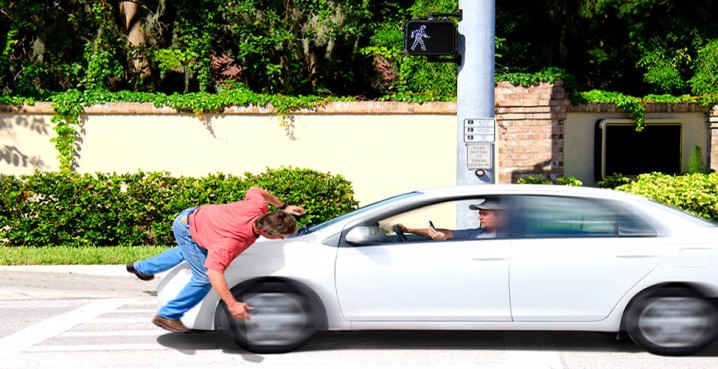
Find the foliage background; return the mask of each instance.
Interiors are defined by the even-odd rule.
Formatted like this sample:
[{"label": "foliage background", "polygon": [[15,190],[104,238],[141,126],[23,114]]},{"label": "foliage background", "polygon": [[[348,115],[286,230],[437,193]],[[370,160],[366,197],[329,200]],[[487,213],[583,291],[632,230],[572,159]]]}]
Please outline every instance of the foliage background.
[{"label": "foliage background", "polygon": [[678,176],[668,175],[660,173],[646,173],[638,176],[635,181],[631,181],[615,188],[619,190],[637,194],[680,209],[697,216],[718,222],[718,173],[694,173]]},{"label": "foliage background", "polygon": [[171,176],[164,172],[144,172],[121,174],[80,174],[68,172],[36,172],[31,175],[0,177],[0,246],[92,246],[171,245],[175,243],[171,230],[172,219],[183,209],[206,204],[225,203],[242,200],[247,189],[253,186],[265,188],[283,201],[304,206],[306,214],[298,218],[299,225],[316,224],[353,210],[357,205],[350,182],[341,176],[298,168],[279,168],[256,174],[246,173],[242,176],[218,174],[197,178]]},{"label": "foliage background", "polygon": [[[360,99],[445,99],[455,97],[457,66],[452,63],[427,63],[425,58],[403,56],[403,25],[407,20],[426,16],[432,12],[457,12],[459,0],[172,0],[31,0],[0,0],[0,93],[42,99],[50,93],[74,89],[174,93],[215,92],[230,83],[258,93],[291,95],[350,96]],[[676,0],[496,0],[497,73],[536,73],[552,66],[572,76],[580,90],[609,90],[637,96],[649,94],[698,95],[715,94],[718,90],[718,3],[711,0],[680,1]],[[135,12],[129,11],[131,5],[138,5]]]},{"label": "foliage background", "polygon": [[[718,172],[705,173],[699,171],[680,175],[672,175],[655,172],[641,174],[635,178],[631,179],[620,174],[615,174],[599,182],[598,187],[633,193],[673,207],[694,215],[718,223]],[[518,180],[517,183],[524,184],[550,184],[572,186],[583,186],[582,182],[573,177],[559,177],[554,180],[549,180],[539,177],[525,177]]]}]

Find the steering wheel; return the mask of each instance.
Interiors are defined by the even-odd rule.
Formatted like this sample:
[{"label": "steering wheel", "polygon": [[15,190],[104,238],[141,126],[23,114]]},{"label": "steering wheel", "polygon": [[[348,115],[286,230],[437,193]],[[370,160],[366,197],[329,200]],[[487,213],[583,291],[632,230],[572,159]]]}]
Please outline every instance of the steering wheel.
[{"label": "steering wheel", "polygon": [[394,231],[401,242],[408,242],[408,240],[406,236],[403,232],[398,225],[393,225],[392,228],[393,232]]}]

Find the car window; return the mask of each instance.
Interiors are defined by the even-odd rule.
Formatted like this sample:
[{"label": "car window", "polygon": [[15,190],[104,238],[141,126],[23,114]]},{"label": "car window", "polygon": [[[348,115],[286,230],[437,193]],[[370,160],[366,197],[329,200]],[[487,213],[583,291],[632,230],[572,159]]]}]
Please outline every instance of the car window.
[{"label": "car window", "polygon": [[362,207],[350,212],[316,225],[306,226],[301,229],[294,235],[289,237],[294,237],[312,233],[340,222],[348,218],[353,217],[372,210],[390,203],[421,194],[420,192],[410,192],[382,200]]},{"label": "car window", "polygon": [[634,213],[614,202],[606,201],[599,201],[594,199],[553,196],[522,196],[522,209],[520,217],[524,232],[524,236],[529,238],[562,237],[643,237],[656,235],[655,230],[638,216]]},{"label": "car window", "polygon": [[[407,242],[437,242],[476,239],[486,239],[503,238],[507,234],[502,230],[504,220],[508,221],[509,210],[502,207],[508,205],[502,202],[499,196],[486,196],[471,198],[459,198],[423,206],[398,212],[390,212],[383,216],[369,219],[353,227],[345,232],[345,238],[348,243],[353,246],[385,244],[395,244],[400,245]],[[445,238],[433,238],[427,229],[432,225],[436,231],[446,234]],[[466,207],[468,212],[460,212],[466,219],[457,219],[457,208]]]},{"label": "car window", "polygon": [[[393,215],[389,217],[379,220],[379,224],[389,235],[394,236],[396,232],[392,229],[394,225],[401,224],[412,229],[425,229],[430,226],[430,222],[434,224],[435,228],[444,229],[454,229],[456,224],[456,208],[457,204],[454,200],[430,205]],[[406,235],[409,240],[416,241],[428,241],[431,239],[414,234],[408,233]]]},{"label": "car window", "polygon": [[455,224],[456,210],[456,202],[450,201],[424,206],[406,211],[388,213],[384,216],[370,219],[352,228],[346,235],[346,239],[353,247],[360,246],[385,245],[394,244],[398,245],[407,242],[431,242],[431,239],[410,232],[402,233],[406,240],[402,239],[401,235],[396,232],[395,226],[402,225],[411,228],[427,228],[430,220],[438,227],[450,227]]}]

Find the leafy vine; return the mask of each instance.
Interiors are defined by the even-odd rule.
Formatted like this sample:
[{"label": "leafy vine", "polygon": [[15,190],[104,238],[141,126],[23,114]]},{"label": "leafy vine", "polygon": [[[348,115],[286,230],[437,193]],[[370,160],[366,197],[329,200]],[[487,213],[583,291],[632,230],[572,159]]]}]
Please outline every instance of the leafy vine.
[{"label": "leafy vine", "polygon": [[[214,134],[210,123],[205,116],[209,113],[220,113],[226,108],[232,106],[271,106],[289,138],[294,140],[291,113],[301,109],[312,109],[332,101],[356,101],[351,97],[301,96],[272,95],[253,92],[244,85],[228,84],[216,93],[199,92],[167,95],[162,93],[124,91],[112,92],[103,89],[82,91],[74,89],[47,95],[55,112],[51,118],[57,136],[51,140],[57,150],[61,171],[72,171],[76,168],[79,146],[78,139],[81,133],[81,116],[85,106],[114,102],[152,102],[157,107],[169,107],[181,112],[188,112],[193,114]],[[561,69],[549,68],[539,73],[497,73],[495,81],[507,81],[515,85],[528,86],[541,82],[551,83],[562,79],[573,104],[592,102],[612,103],[631,114],[636,123],[636,131],[642,130],[645,125],[645,104],[649,102],[690,102],[711,105],[718,103],[718,94],[699,96],[648,95],[642,99],[620,93],[595,90],[578,93],[572,78]],[[456,101],[456,96],[437,96],[433,94],[407,92],[381,97],[379,101],[401,101],[421,103],[428,101]],[[0,104],[12,105],[33,104],[34,99],[0,94]]]},{"label": "leafy vine", "polygon": [[676,96],[668,94],[659,95],[655,94],[650,94],[642,98],[632,96],[617,92],[598,90],[579,92],[572,77],[562,69],[550,67],[536,73],[496,73],[496,81],[506,81],[514,85],[529,86],[542,82],[551,83],[557,80],[563,80],[570,100],[575,105],[591,102],[604,103],[611,103],[625,111],[631,113],[633,119],[636,123],[636,131],[642,131],[645,126],[645,105],[652,102],[679,103],[685,102],[700,103],[706,106],[718,103],[718,94],[710,94],[696,97],[688,95]]},{"label": "leafy vine", "polygon": [[632,118],[636,123],[636,131],[642,131],[645,127],[645,107],[646,103],[655,102],[661,102],[680,103],[684,102],[699,103],[706,106],[718,103],[718,95],[692,96],[687,95],[675,96],[667,94],[661,95],[651,94],[641,98],[623,94],[619,92],[611,92],[599,90],[594,90],[580,93],[582,97],[586,102],[612,103],[624,110],[632,114]]},{"label": "leafy vine", "polygon": [[[300,109],[318,107],[330,101],[349,101],[355,99],[330,97],[270,95],[255,93],[246,88],[227,88],[215,94],[203,92],[167,95],[160,93],[149,93],[122,91],[113,93],[103,90],[89,90],[85,91],[71,90],[51,95],[52,106],[55,111],[51,119],[57,136],[51,140],[57,150],[61,171],[75,171],[77,164],[77,153],[79,149],[80,121],[84,107],[109,102],[153,102],[156,107],[166,106],[181,112],[191,112],[203,123],[213,135],[213,130],[205,116],[209,113],[218,113],[230,106],[271,106],[290,139],[294,139],[290,114]],[[17,98],[4,98],[0,103],[18,104],[25,101]]]}]

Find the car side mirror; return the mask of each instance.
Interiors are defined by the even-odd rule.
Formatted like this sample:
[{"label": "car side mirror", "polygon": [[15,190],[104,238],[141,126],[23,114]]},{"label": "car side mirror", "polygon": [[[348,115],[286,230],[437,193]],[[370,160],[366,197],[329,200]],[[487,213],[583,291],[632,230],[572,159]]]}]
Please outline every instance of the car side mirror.
[{"label": "car side mirror", "polygon": [[384,234],[379,227],[365,226],[356,226],[347,233],[345,237],[346,241],[352,244],[360,244],[378,241],[383,234]]}]

